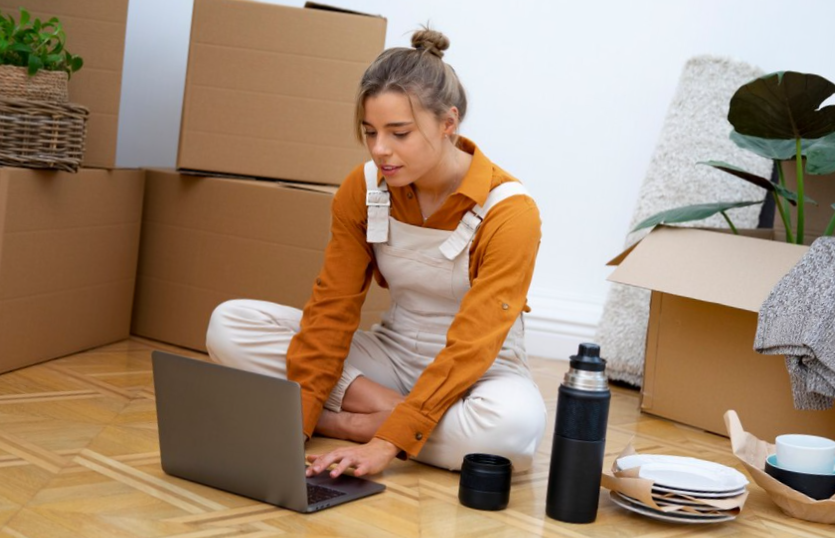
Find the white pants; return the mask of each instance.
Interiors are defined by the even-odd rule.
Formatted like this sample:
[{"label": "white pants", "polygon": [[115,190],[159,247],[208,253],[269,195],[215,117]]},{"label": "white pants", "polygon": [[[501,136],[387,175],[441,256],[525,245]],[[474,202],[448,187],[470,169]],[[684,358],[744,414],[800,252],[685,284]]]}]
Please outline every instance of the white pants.
[{"label": "white pants", "polygon": [[[510,458],[516,471],[529,469],[545,428],[546,410],[539,391],[526,369],[499,360],[448,410],[415,460],[451,470],[459,470],[464,456],[470,453],[485,453],[501,455]],[[302,313],[297,309],[263,301],[249,300],[234,300],[218,305],[211,318],[207,335],[207,347],[212,360],[230,366],[258,373],[286,378],[286,354],[291,340],[298,331]],[[371,331],[356,331],[341,377],[325,405],[328,410],[339,411],[345,390],[357,376],[362,375],[405,396],[409,393],[423,369],[396,355]]]}]

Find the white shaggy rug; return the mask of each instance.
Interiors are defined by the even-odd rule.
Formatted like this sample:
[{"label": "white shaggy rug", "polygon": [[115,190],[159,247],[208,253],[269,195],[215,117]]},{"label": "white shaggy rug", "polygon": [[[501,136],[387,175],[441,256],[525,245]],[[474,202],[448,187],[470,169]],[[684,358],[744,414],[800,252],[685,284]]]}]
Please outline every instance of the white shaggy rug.
[{"label": "white shaggy rug", "polygon": [[[772,162],[736,146],[729,138],[732,127],[727,119],[730,98],[739,87],[763,74],[760,69],[739,61],[709,56],[699,56],[689,60],[685,65],[639,194],[629,229],[645,219],[661,211],[685,205],[723,201],[738,201],[762,199],[766,195],[764,190],[724,172],[696,163],[711,160],[724,161],[764,177],[771,177]],[[642,381],[650,291],[612,283],[595,338],[606,361],[609,378],[640,386]],[[728,212],[736,228],[756,228],[761,207],[756,205]],[[719,214],[705,220],[681,224],[687,226],[728,228],[724,218]],[[650,231],[646,229],[626,236],[624,248],[631,246]]]}]

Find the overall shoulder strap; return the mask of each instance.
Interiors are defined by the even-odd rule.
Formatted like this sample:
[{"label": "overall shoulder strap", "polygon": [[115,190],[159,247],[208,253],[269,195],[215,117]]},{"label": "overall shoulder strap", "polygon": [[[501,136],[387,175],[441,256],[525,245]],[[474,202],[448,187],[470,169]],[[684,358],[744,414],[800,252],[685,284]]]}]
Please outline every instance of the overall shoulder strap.
[{"label": "overall shoulder strap", "polygon": [[523,195],[530,196],[526,188],[520,183],[516,181],[502,183],[490,192],[483,206],[477,206],[473,209],[481,209],[479,216],[483,219],[490,210],[494,206],[508,198],[518,195]]},{"label": "overall shoulder strap", "polygon": [[388,241],[390,206],[390,195],[384,180],[378,187],[377,180],[377,168],[373,160],[366,162],[364,168],[364,172],[366,184],[366,202],[368,218],[367,233],[367,242],[372,243],[384,243]]},{"label": "overall shoulder strap", "polygon": [[491,190],[483,206],[477,205],[464,215],[458,226],[450,236],[439,248],[442,254],[449,260],[453,260],[469,245],[482,221],[493,206],[512,196],[529,194],[522,184],[516,181],[503,183]]}]

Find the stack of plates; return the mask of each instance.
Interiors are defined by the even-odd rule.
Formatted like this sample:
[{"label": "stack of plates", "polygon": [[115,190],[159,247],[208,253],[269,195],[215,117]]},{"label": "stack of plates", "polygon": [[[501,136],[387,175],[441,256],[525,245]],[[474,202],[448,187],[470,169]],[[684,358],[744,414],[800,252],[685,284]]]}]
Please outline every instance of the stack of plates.
[{"label": "stack of plates", "polygon": [[639,468],[639,477],[653,481],[652,494],[653,499],[658,506],[688,506],[692,511],[672,510],[668,512],[658,510],[638,500],[616,491],[611,491],[610,496],[613,502],[626,509],[661,520],[685,523],[712,523],[733,520],[739,509],[721,509],[707,504],[739,496],[745,492],[748,481],[743,474],[729,467],[716,463],[694,458],[663,455],[636,454],[619,458],[616,463],[617,471]]}]

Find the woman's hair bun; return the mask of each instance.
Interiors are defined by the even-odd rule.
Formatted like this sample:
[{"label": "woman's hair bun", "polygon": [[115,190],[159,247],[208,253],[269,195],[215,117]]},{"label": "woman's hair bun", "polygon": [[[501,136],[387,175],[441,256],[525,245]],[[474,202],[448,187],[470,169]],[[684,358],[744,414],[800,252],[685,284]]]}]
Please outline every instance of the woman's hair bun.
[{"label": "woman's hair bun", "polygon": [[441,33],[424,27],[424,29],[416,31],[412,36],[411,43],[414,48],[420,50],[425,50],[435,55],[439,58],[443,58],[444,51],[448,49],[450,45],[449,39]]}]

